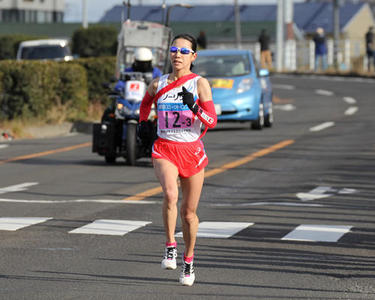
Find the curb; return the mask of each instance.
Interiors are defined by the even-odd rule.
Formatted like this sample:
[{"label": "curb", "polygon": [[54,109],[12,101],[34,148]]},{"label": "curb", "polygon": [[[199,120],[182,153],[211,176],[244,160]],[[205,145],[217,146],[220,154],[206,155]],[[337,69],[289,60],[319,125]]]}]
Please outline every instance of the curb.
[{"label": "curb", "polygon": [[[25,136],[20,138],[14,138],[6,131],[2,132],[2,129],[0,132],[0,142],[8,142],[14,140],[18,140],[38,138],[48,138],[68,135],[70,133],[75,133],[92,134],[93,126],[94,122],[88,122],[79,121],[71,123],[68,122],[56,125],[33,126],[24,129]],[[9,135],[9,137],[3,136],[3,133]]]}]

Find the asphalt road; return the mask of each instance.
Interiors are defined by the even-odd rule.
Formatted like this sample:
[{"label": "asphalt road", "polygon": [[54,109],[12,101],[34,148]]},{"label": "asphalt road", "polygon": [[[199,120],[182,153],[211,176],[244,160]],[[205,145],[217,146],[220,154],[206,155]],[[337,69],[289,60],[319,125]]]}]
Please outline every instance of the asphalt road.
[{"label": "asphalt road", "polygon": [[[193,287],[181,287],[178,282],[180,267],[175,271],[164,271],[160,269],[164,240],[161,212],[162,199],[149,159],[140,160],[138,166],[130,167],[120,160],[116,165],[106,165],[103,158],[91,153],[91,136],[82,134],[56,138],[12,141],[0,144],[0,299],[282,299],[375,299],[375,163],[374,80],[280,76],[272,77],[276,99],[274,127],[260,131],[249,130],[249,124],[225,123],[208,132],[204,139],[210,162],[199,209],[200,230],[196,248],[196,282]],[[182,238],[178,237],[180,255],[183,250]],[[182,229],[178,221],[177,232]]]}]

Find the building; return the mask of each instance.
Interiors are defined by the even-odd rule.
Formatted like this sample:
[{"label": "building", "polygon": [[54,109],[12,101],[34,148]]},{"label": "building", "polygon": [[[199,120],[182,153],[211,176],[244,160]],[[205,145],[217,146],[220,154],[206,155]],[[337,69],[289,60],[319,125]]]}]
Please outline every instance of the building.
[{"label": "building", "polygon": [[61,23],[63,22],[65,6],[65,0],[0,0],[0,23],[35,23],[39,24],[50,23]]},{"label": "building", "polygon": [[[195,25],[199,24],[200,29],[207,29],[209,37],[216,39],[224,37],[230,37],[234,38],[233,31],[228,26],[233,25],[234,19],[234,9],[233,5],[197,5],[189,9],[178,7],[173,8],[170,15],[170,20],[173,27],[183,23],[184,31],[187,28],[197,30]],[[328,35],[333,35],[333,6],[332,1],[307,1],[306,3],[294,3],[294,20],[295,28],[300,34],[296,36],[309,37],[314,33],[317,27],[323,27],[325,31]],[[374,19],[369,3],[374,1],[348,1],[340,5],[340,30],[342,38],[355,39],[362,39],[369,26],[374,25]],[[240,9],[241,31],[244,38],[255,40],[261,26],[268,25],[275,27],[277,15],[277,5],[240,5]],[[131,7],[130,18],[136,20],[143,20],[159,22],[163,19],[163,10],[161,6],[151,5],[136,5]],[[100,22],[120,22],[124,15],[124,6],[118,5],[107,11],[102,18]],[[267,28],[272,35],[276,34],[274,28]]]}]

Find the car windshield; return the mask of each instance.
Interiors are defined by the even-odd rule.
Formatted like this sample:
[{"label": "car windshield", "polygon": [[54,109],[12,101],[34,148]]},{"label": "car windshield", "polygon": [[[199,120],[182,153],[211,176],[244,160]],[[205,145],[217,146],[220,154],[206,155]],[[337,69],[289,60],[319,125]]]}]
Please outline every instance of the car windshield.
[{"label": "car windshield", "polygon": [[62,47],[58,45],[45,45],[41,46],[23,47],[21,57],[23,59],[52,59],[63,58],[67,56],[71,55],[69,47],[65,46],[66,47]]},{"label": "car windshield", "polygon": [[212,56],[199,56],[199,53],[194,65],[194,72],[202,76],[209,77],[225,77],[242,76],[250,73],[250,65],[248,55],[245,54],[241,55],[234,55]]}]

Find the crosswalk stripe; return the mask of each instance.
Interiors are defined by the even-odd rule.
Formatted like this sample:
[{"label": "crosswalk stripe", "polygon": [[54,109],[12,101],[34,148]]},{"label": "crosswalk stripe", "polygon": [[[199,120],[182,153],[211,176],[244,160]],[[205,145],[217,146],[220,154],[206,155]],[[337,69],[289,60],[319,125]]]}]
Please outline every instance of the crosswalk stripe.
[{"label": "crosswalk stripe", "polygon": [[85,234],[110,235],[124,235],[129,232],[133,231],[146,225],[152,222],[141,221],[121,220],[99,219],[91,223],[73,230],[68,233]]},{"label": "crosswalk stripe", "polygon": [[43,217],[24,217],[20,218],[18,217],[12,217],[8,218],[0,218],[0,230],[11,231],[15,231],[19,229],[33,225],[40,223],[42,223],[53,218]]},{"label": "crosswalk stripe", "polygon": [[[228,238],[232,236],[242,230],[254,224],[255,223],[232,222],[203,222],[199,224],[197,237],[206,238]],[[182,232],[176,233],[176,237],[182,237]]]},{"label": "crosswalk stripe", "polygon": [[350,231],[353,226],[339,225],[312,225],[302,224],[297,227],[292,231],[282,238],[282,240],[306,241],[317,242],[335,242],[339,240],[343,235]]}]

